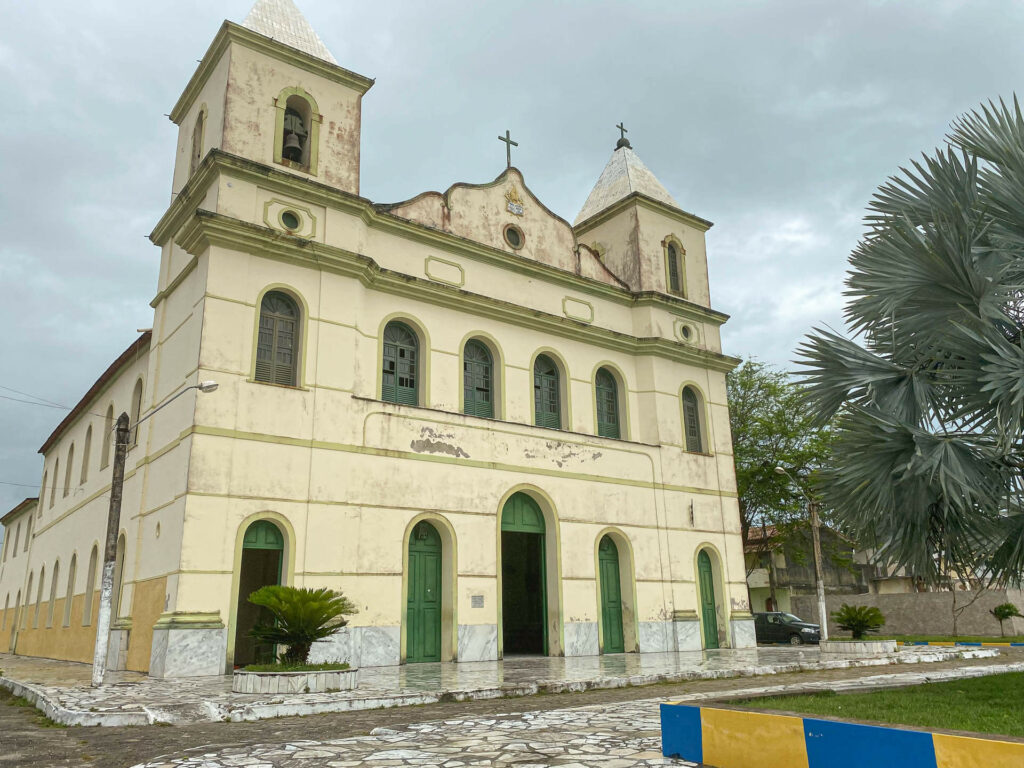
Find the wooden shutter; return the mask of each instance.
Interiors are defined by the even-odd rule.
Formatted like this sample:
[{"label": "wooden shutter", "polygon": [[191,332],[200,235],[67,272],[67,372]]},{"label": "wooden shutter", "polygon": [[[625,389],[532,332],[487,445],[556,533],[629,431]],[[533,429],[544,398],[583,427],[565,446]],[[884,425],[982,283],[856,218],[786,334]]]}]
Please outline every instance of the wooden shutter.
[{"label": "wooden shutter", "polygon": [[617,385],[613,376],[605,368],[599,369],[595,378],[595,389],[598,436],[618,439],[620,435],[619,413],[617,391]]},{"label": "wooden shutter", "polygon": [[698,403],[697,397],[689,387],[683,390],[683,421],[686,450],[690,452],[702,452]]},{"label": "wooden shutter", "polygon": [[408,327],[400,323],[390,323],[385,327],[383,343],[382,400],[409,405],[418,405],[418,339]]},{"label": "wooden shutter", "polygon": [[279,292],[267,293],[261,304],[255,372],[255,380],[288,386],[295,386],[297,382],[298,340],[297,326],[298,312],[296,305],[290,298]]},{"label": "wooden shutter", "polygon": [[553,362],[547,356],[541,355],[535,362],[534,373],[535,425],[543,427],[561,429],[560,416],[560,392],[558,371]]},{"label": "wooden shutter", "polygon": [[673,293],[681,293],[681,287],[678,252],[674,245],[669,244],[667,248],[668,273],[669,279],[669,291]]},{"label": "wooden shutter", "polygon": [[478,341],[469,341],[464,350],[464,410],[466,414],[490,418],[494,418],[493,387],[493,367],[490,352]]}]

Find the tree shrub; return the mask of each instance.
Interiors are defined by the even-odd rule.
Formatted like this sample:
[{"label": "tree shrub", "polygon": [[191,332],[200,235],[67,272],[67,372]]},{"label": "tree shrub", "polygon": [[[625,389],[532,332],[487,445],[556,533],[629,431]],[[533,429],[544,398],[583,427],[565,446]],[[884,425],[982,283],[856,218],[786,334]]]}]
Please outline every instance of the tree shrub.
[{"label": "tree shrub", "polygon": [[840,629],[851,632],[854,640],[862,640],[867,632],[875,632],[885,624],[885,619],[879,608],[872,606],[852,606],[844,603],[838,611],[832,613],[832,617]]},{"label": "tree shrub", "polygon": [[268,585],[254,592],[248,598],[250,602],[266,609],[271,617],[271,621],[259,623],[249,634],[260,642],[286,646],[280,660],[287,665],[306,664],[313,642],[330,636],[348,623],[344,617],[359,612],[354,604],[340,592],[324,588],[315,589],[273,585]]},{"label": "tree shrub", "polygon": [[1014,604],[1008,602],[998,605],[990,611],[995,618],[999,621],[1001,636],[1005,636],[1003,622],[1008,619],[1016,617],[1021,617],[1022,615],[1018,609]]}]

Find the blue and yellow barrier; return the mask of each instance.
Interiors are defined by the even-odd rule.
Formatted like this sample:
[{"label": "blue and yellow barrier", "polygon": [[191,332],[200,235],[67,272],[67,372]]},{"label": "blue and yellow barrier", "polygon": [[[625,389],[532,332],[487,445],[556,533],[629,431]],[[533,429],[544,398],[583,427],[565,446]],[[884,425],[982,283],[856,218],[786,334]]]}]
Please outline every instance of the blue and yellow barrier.
[{"label": "blue and yellow barrier", "polygon": [[908,646],[937,646],[950,647],[954,646],[977,647],[1024,647],[1024,642],[1005,642],[993,641],[989,642],[971,641],[904,641],[901,645]]},{"label": "blue and yellow barrier", "polygon": [[1021,768],[1024,764],[1024,742],[1013,742],[813,718],[673,703],[661,704],[662,754],[721,768],[864,768],[868,766],[898,766],[902,768]]}]

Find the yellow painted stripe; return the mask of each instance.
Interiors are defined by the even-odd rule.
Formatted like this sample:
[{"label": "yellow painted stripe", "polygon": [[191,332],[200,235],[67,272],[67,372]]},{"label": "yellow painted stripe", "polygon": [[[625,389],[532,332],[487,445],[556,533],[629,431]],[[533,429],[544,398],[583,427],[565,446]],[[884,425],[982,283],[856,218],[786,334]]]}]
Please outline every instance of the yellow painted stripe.
[{"label": "yellow painted stripe", "polygon": [[717,709],[701,708],[701,723],[703,747],[703,762],[708,765],[731,768],[808,768],[808,763],[802,718],[780,715]]},{"label": "yellow painted stripe", "polygon": [[1024,743],[934,733],[933,738],[936,764],[936,768],[1021,768],[1024,764]]}]

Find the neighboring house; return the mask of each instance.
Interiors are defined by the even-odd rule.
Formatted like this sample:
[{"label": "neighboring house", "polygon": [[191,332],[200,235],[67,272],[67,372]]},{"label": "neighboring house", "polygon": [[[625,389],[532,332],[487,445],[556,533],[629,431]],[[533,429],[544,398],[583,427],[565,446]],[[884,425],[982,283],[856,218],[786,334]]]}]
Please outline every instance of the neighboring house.
[{"label": "neighboring house", "polygon": [[[511,164],[486,184],[460,184],[389,205],[360,197],[361,99],[374,81],[340,66],[290,0],[259,0],[242,26],[225,21],[170,114],[178,133],[169,207],[150,236],[160,250],[152,325],[107,369],[39,449],[44,459],[38,508],[8,513],[36,530],[3,585],[5,643],[20,599],[34,618],[16,634],[17,653],[87,661],[92,657],[97,576],[107,521],[115,417],[124,410],[132,420],[116,559],[110,666],[165,676],[218,674],[253,659],[251,591],[270,583],[342,589],[361,610],[316,656],[366,666],[425,661],[482,661],[517,653],[567,656],[754,646],[744,570],[725,381],[738,360],[721,352],[720,327],[728,317],[711,307],[704,234],[712,223],[683,211],[622,137],[573,224],[544,207]],[[183,388],[213,378],[217,392],[202,395]],[[494,143],[495,165],[506,149]]]},{"label": "neighboring house", "polygon": [[24,582],[27,569],[24,564],[28,561],[33,524],[38,498],[26,498],[0,518],[0,525],[3,529],[3,542],[0,551],[0,597],[3,601],[3,613],[0,617],[0,653],[13,650],[18,623],[28,617],[20,611],[29,600],[26,596],[33,586]]},{"label": "neighboring house", "polygon": [[[754,527],[749,530],[744,549],[748,588],[752,611],[757,612],[778,610],[791,612],[790,598],[795,595],[816,594],[816,586],[812,544],[809,532],[805,535],[793,534],[783,538],[775,526]],[[823,573],[826,594],[868,594],[875,567],[858,561],[854,543],[841,534],[823,526],[820,532],[823,556]],[[775,586],[775,601],[772,600],[772,580]]]}]

